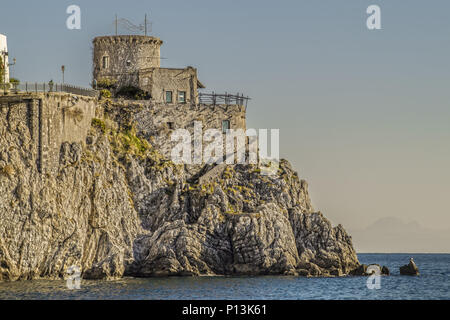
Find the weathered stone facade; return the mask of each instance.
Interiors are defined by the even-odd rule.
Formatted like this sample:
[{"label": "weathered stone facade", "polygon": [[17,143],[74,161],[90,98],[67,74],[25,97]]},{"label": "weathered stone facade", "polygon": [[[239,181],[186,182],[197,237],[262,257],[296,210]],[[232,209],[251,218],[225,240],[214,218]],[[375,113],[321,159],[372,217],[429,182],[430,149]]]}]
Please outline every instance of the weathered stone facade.
[{"label": "weathered stone facade", "polygon": [[[57,165],[63,143],[85,143],[93,117],[102,117],[103,109],[95,98],[57,92],[52,93],[40,93],[0,96],[0,113],[11,126],[16,126],[23,131],[28,131],[36,148],[34,155],[38,170],[42,173],[50,173],[54,171]],[[194,142],[194,121],[200,121],[202,128],[202,135],[208,129],[217,129],[221,130],[223,121],[229,122],[229,128],[246,130],[246,111],[244,106],[234,105],[212,105],[160,104],[147,101],[118,100],[111,102],[111,106],[123,114],[122,110],[127,107],[137,128],[151,144],[157,148],[166,159],[170,159],[172,150],[178,141],[171,141],[171,134],[177,129],[184,129],[188,130]]]},{"label": "weathered stone facade", "polygon": [[[196,69],[192,67],[188,67],[184,69],[172,68],[154,68],[143,70],[139,73],[140,86],[143,90],[151,93],[152,101],[159,103],[174,104],[180,103],[189,104],[196,104],[199,102],[198,95],[198,88],[203,88],[204,86],[199,82]],[[168,93],[170,98],[172,99],[168,99]]]},{"label": "weathered stone facade", "polygon": [[159,39],[155,37],[141,36],[104,36],[102,37],[96,37],[93,41],[94,46],[93,61],[93,75],[95,80],[99,80],[104,78],[118,80],[118,87],[125,86],[139,86],[139,74],[140,70],[160,67],[160,47],[163,42]]},{"label": "weathered stone facade", "polygon": [[180,68],[160,68],[160,48],[163,43],[159,38],[148,36],[130,36],[122,35],[120,36],[108,36],[96,37],[93,41],[94,46],[93,69],[93,78],[98,82],[103,79],[117,80],[117,89],[126,86],[131,86],[140,88],[150,94],[153,102],[160,103],[178,103],[194,104],[198,103],[198,96],[197,89],[204,86],[199,82],[196,69],[192,67]]},{"label": "weathered stone facade", "polygon": [[[0,114],[10,126],[16,127],[25,135],[25,131],[28,131],[35,147],[33,154],[38,170],[42,173],[52,172],[56,170],[59,159],[61,145],[63,142],[76,143],[84,142],[91,124],[92,119],[95,115],[97,104],[97,99],[65,93],[34,93],[32,94],[22,94],[10,96],[0,96]],[[0,128],[0,134],[2,130],[7,130],[7,128]]]},{"label": "weathered stone facade", "polygon": [[111,108],[115,109],[118,114],[125,108],[133,112],[132,117],[137,126],[138,131],[168,159],[171,159],[171,151],[178,142],[171,142],[171,136],[175,129],[187,129],[191,135],[193,142],[194,130],[194,121],[201,121],[203,133],[208,129],[217,129],[222,130],[222,125],[223,121],[229,121],[229,128],[246,130],[246,111],[244,106],[236,105],[209,105],[201,104],[195,105],[175,104],[171,105],[165,104],[159,104],[145,101],[131,101],[126,100],[120,101],[112,102]]}]

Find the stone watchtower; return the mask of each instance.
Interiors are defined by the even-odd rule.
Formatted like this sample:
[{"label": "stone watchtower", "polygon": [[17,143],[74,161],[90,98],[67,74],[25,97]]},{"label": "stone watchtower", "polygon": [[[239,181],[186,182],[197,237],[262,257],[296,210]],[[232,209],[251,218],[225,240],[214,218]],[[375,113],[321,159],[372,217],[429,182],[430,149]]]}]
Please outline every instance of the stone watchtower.
[{"label": "stone watchtower", "polygon": [[93,41],[94,48],[93,65],[93,78],[98,82],[104,79],[117,80],[116,90],[126,86],[131,86],[139,88],[149,93],[153,102],[168,104],[197,104],[199,99],[198,92],[198,88],[205,88],[198,79],[196,69],[192,67],[180,68],[160,68],[160,48],[163,43],[159,38],[150,36],[128,35],[119,35],[115,36],[106,36],[96,37]]},{"label": "stone watchtower", "polygon": [[119,35],[115,36],[106,36],[96,37],[93,41],[94,46],[93,69],[93,76],[95,80],[105,79],[114,79],[118,81],[117,87],[128,86],[134,86],[139,87],[140,73],[148,69],[160,67],[160,48],[163,42],[158,38],[150,36],[128,35]]}]

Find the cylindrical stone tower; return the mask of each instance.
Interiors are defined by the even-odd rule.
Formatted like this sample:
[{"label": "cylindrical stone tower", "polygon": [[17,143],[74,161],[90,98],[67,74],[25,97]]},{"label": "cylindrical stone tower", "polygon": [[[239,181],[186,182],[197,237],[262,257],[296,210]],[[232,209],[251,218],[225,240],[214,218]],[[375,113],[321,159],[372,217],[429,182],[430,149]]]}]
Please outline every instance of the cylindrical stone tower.
[{"label": "cylindrical stone tower", "polygon": [[117,80],[117,87],[128,86],[134,86],[139,87],[139,74],[144,71],[153,68],[160,68],[160,48],[163,42],[158,38],[150,36],[128,35],[119,35],[117,36],[106,36],[96,37],[93,41],[94,48],[93,57],[93,77],[97,82],[102,79],[113,79]]}]

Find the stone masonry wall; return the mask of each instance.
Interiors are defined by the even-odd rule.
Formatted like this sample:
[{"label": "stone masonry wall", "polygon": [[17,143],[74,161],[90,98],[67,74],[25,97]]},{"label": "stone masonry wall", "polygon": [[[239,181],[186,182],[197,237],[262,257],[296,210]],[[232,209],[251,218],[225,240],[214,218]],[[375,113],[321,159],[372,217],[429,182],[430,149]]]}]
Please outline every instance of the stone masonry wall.
[{"label": "stone masonry wall", "polygon": [[172,91],[172,104],[177,104],[178,100],[178,93],[183,90],[186,94],[185,98],[187,104],[198,104],[198,92],[197,81],[198,83],[197,69],[190,67],[184,69],[170,68],[156,68],[144,70],[139,75],[141,88],[151,93],[152,101],[155,103],[166,103],[166,91]]},{"label": "stone masonry wall", "polygon": [[[118,36],[108,36],[98,37],[93,40],[94,47],[93,56],[93,76],[97,81],[103,78],[115,79],[118,80],[118,88],[129,85],[134,86],[139,86],[139,71],[144,69],[160,67],[160,47],[163,42],[159,39],[155,37],[145,36],[131,36],[122,35]],[[109,56],[109,67],[103,69],[102,60],[104,56]]]},{"label": "stone masonry wall", "polygon": [[[33,141],[34,150],[33,157],[36,167],[40,173],[55,173],[59,162],[60,147],[63,142],[84,142],[96,110],[97,104],[97,99],[64,93],[37,93],[35,94],[26,94],[0,97],[0,115],[9,126],[17,126],[24,130],[28,130]],[[0,154],[3,151],[0,145]]]},{"label": "stone masonry wall", "polygon": [[146,134],[146,138],[154,145],[159,148],[162,153],[165,157],[170,158],[172,148],[179,142],[171,142],[171,135],[175,129],[186,129],[190,132],[192,137],[194,129],[194,121],[201,121],[203,126],[203,132],[208,129],[213,128],[222,130],[222,121],[226,120],[230,121],[230,129],[241,129],[246,130],[246,111],[244,106],[234,105],[192,105],[180,104],[170,105],[160,104],[144,103],[141,105],[142,109],[134,118],[138,125],[138,129]]},{"label": "stone masonry wall", "polygon": [[[61,146],[62,142],[84,142],[91,126],[92,120],[100,110],[97,99],[64,93],[36,93],[0,97],[0,116],[4,118],[2,123],[7,123],[11,126],[19,126],[24,130],[28,130],[33,141],[33,161],[41,174],[56,172],[58,166]],[[133,110],[139,110],[134,113],[134,120],[139,130],[167,159],[171,159],[171,151],[178,141],[171,142],[171,134],[177,129],[187,129],[193,138],[195,120],[201,122],[203,131],[213,128],[222,130],[222,121],[226,120],[230,121],[230,129],[246,129],[246,112],[244,106],[232,105],[200,105],[178,104],[171,105],[163,104],[157,104],[147,101],[119,101],[114,103],[120,109],[126,106]],[[0,132],[6,128],[0,128]],[[0,156],[2,150],[0,145]]]}]

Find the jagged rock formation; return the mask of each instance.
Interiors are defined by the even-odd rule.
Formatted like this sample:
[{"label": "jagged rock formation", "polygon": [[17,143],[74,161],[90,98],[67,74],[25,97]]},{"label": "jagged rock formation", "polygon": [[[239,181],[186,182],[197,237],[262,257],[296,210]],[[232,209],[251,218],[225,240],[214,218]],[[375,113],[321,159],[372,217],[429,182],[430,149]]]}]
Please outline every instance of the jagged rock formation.
[{"label": "jagged rock formation", "polygon": [[215,167],[207,166],[195,170],[168,162],[145,138],[145,133],[135,131],[139,126],[130,111],[124,106],[113,108],[108,105],[104,119],[94,119],[85,143],[63,143],[60,150],[59,166],[44,175],[37,171],[35,146],[20,118],[12,118],[9,112],[0,112],[0,280],[9,280],[64,277],[66,270],[73,265],[81,266],[83,278],[100,279],[118,278],[124,275],[139,276],[239,274],[298,274],[306,276],[336,276],[345,275],[360,266],[350,238],[341,225],[334,227],[321,213],[313,210],[306,181],[300,180],[287,161],[281,161],[278,176],[262,176],[257,166],[245,165],[227,166],[208,176],[208,171]]}]

